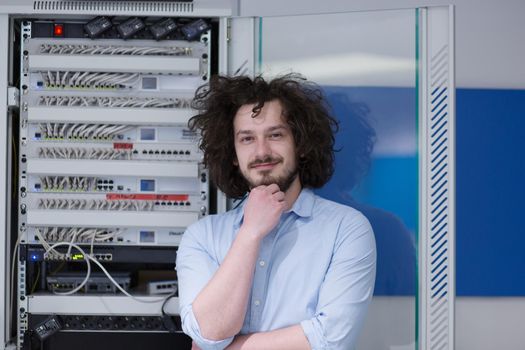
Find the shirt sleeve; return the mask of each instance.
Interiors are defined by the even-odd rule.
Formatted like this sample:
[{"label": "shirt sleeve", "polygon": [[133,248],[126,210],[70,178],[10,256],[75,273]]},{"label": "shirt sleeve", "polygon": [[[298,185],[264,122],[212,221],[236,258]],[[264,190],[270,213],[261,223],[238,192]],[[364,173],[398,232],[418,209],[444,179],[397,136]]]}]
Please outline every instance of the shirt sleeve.
[{"label": "shirt sleeve", "polygon": [[200,328],[192,308],[193,301],[215,273],[219,266],[218,262],[211,256],[209,246],[213,245],[209,240],[206,224],[201,220],[187,229],[183,236],[177,252],[176,265],[178,280],[180,314],[182,326],[184,333],[191,337],[196,344],[203,350],[221,350],[225,348],[233,341],[233,337],[217,341],[204,338],[201,333]]},{"label": "shirt sleeve", "polygon": [[303,330],[313,350],[347,350],[355,348],[358,336],[363,325],[367,309],[373,294],[376,265],[376,256],[375,241],[369,221],[360,213],[357,218],[348,222],[342,221],[329,267],[321,287],[315,317],[301,322]]}]

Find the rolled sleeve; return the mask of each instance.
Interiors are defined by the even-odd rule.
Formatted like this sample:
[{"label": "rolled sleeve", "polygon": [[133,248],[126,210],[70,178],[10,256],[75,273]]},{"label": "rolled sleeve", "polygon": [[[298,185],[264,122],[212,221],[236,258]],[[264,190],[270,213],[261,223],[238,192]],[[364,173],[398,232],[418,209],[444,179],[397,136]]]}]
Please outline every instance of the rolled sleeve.
[{"label": "rolled sleeve", "polygon": [[363,326],[368,306],[372,297],[375,279],[376,257],[375,242],[371,226],[365,216],[361,216],[350,225],[341,228],[343,231],[337,244],[328,270],[320,291],[315,317],[301,322],[303,331],[309,342],[312,350],[350,350],[355,348],[358,336]]},{"label": "rolled sleeve", "polygon": [[200,331],[200,328],[192,310],[192,306],[187,304],[181,311],[181,316],[182,326],[184,333],[191,337],[199,347],[203,350],[220,350],[224,349],[231,344],[234,338],[232,337],[225,339],[216,341],[207,339],[203,337]]},{"label": "rolled sleeve", "polygon": [[323,326],[319,322],[318,318],[312,318],[314,319],[306,320],[302,321],[300,324],[303,329],[303,331],[310,344],[311,350],[322,349],[327,349],[327,345],[325,341],[325,337],[323,333]]},{"label": "rolled sleeve", "polygon": [[196,344],[203,350],[220,350],[224,349],[233,341],[233,337],[216,341],[207,339],[202,336],[200,328],[192,309],[193,302],[202,289],[204,288],[217,270],[219,266],[218,262],[210,255],[209,240],[206,220],[201,220],[188,228],[184,234],[177,252],[176,268],[179,284],[179,307],[182,326],[184,333],[191,337]]}]

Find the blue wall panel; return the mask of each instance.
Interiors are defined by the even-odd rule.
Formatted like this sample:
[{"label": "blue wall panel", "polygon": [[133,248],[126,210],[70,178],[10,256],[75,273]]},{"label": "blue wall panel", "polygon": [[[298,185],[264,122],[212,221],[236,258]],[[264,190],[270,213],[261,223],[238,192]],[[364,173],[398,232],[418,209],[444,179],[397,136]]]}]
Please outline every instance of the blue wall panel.
[{"label": "blue wall panel", "polygon": [[505,90],[457,89],[457,196],[456,200],[457,226],[457,296],[525,296],[525,153],[525,90]]}]

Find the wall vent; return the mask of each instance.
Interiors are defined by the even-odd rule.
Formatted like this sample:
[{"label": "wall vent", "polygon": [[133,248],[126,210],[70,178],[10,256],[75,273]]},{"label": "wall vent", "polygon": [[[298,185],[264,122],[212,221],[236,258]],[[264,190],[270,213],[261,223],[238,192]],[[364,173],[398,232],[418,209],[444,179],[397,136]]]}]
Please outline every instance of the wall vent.
[{"label": "wall vent", "polygon": [[169,2],[123,1],[78,1],[36,0],[33,4],[33,10],[43,12],[52,12],[76,13],[80,12],[89,13],[96,13],[101,12],[109,14],[125,12],[128,13],[132,12],[140,14],[147,13],[162,13],[160,14],[172,13],[191,14],[194,10],[193,3],[183,2]]}]

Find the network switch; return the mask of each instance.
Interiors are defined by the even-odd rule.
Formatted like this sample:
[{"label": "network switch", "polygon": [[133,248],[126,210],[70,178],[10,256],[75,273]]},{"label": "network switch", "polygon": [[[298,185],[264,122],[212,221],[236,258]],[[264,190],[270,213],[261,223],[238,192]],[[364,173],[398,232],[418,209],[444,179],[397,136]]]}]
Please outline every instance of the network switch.
[{"label": "network switch", "polygon": [[[46,280],[47,286],[49,291],[54,293],[61,292],[67,292],[79,286],[85,278],[85,273],[67,272],[59,273],[53,275],[47,276]],[[118,287],[102,273],[91,273],[91,274],[81,291],[82,292],[88,294],[109,293],[114,294],[119,292]],[[130,286],[131,278],[129,273],[120,273],[112,273],[112,277],[122,289],[128,291]]]}]

